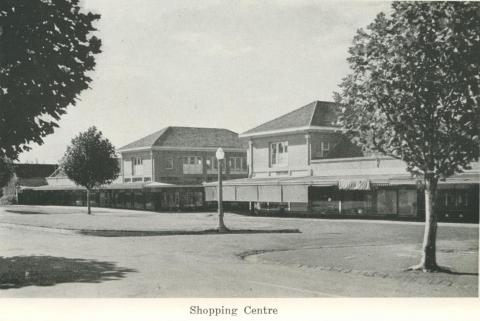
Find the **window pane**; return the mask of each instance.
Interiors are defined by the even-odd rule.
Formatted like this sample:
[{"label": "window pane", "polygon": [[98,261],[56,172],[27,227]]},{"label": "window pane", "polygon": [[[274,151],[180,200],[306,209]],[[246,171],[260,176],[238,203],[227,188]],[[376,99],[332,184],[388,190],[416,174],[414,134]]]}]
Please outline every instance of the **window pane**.
[{"label": "window pane", "polygon": [[276,164],[276,147],[277,147],[275,143],[274,143],[272,144],[271,145],[271,164]]},{"label": "window pane", "polygon": [[283,153],[283,143],[279,143],[278,146],[278,152],[279,154]]}]

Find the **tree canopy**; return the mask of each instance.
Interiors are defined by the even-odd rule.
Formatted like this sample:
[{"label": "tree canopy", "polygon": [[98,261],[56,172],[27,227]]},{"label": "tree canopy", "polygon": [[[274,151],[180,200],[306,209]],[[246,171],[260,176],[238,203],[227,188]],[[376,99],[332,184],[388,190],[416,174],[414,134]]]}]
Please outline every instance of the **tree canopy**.
[{"label": "tree canopy", "polygon": [[478,160],[480,141],[479,137],[480,45],[480,2],[393,2],[391,16],[380,13],[366,31],[360,29],[354,38],[348,59],[351,71],[340,85],[341,91],[335,98],[342,107],[341,123],[345,131],[358,145],[405,161],[408,170],[414,175],[423,176],[425,199],[425,228],[422,261],[409,269],[428,271],[442,270],[436,263],[436,244],[437,214],[435,210],[435,200],[438,180],[469,168],[472,161]]},{"label": "tree canopy", "polygon": [[100,53],[101,41],[92,34],[96,30],[91,23],[100,18],[98,14],[80,12],[79,0],[1,0],[0,6],[0,155],[16,159],[19,153],[29,149],[28,144],[32,142],[42,144],[45,136],[53,132],[61,115],[65,114],[67,106],[75,104],[80,92],[88,88],[91,80],[87,72],[94,69],[95,63],[94,55]]},{"label": "tree canopy", "polygon": [[61,164],[63,170],[67,176],[77,184],[89,189],[105,184],[111,183],[114,179],[118,177],[119,170],[119,163],[117,158],[115,149],[108,139],[104,138],[102,132],[97,130],[93,125],[86,131],[73,138],[70,146],[68,146]]},{"label": "tree canopy", "polygon": [[341,91],[335,98],[343,107],[342,123],[347,133],[359,145],[404,160],[410,172],[423,175],[427,173],[437,178],[447,177],[468,167],[470,163],[479,157],[479,140],[480,40],[480,2],[393,2],[391,16],[380,13],[367,29],[358,31],[349,52],[348,60],[351,72],[340,85]]}]

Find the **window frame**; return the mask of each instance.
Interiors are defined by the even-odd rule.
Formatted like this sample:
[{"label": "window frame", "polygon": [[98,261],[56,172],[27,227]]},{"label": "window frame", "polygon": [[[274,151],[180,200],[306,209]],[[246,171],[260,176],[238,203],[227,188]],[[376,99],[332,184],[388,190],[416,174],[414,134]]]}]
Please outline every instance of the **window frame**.
[{"label": "window frame", "polygon": [[166,161],[165,169],[170,170],[174,169],[174,159],[172,158],[167,158]]},{"label": "window frame", "polygon": [[328,158],[328,154],[331,152],[332,148],[333,145],[331,141],[321,141],[315,144],[315,146],[314,153],[312,153],[312,159],[323,159]]},{"label": "window frame", "polygon": [[[143,157],[141,156],[133,156],[132,158],[131,156],[132,170],[132,176],[143,176]],[[136,173],[135,168],[137,166],[142,166],[141,175],[140,173]]]},{"label": "window frame", "polygon": [[233,157],[229,157],[229,167],[231,171],[239,172],[247,170],[246,169],[246,157],[240,156],[231,156]]},{"label": "window frame", "polygon": [[269,145],[269,162],[270,167],[284,167],[288,166],[289,160],[288,154],[289,150],[288,145],[288,141],[279,141],[275,142],[270,142]]}]

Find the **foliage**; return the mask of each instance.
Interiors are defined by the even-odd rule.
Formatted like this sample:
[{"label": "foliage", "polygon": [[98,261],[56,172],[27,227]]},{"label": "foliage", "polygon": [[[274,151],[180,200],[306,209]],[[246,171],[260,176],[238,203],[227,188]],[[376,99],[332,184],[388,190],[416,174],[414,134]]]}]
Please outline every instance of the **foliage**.
[{"label": "foliage", "polygon": [[5,195],[1,197],[0,198],[0,205],[12,205],[17,204],[17,200],[15,195]]},{"label": "foliage", "polygon": [[45,136],[53,132],[61,115],[65,114],[67,106],[75,104],[80,92],[88,88],[91,78],[87,76],[87,72],[93,70],[95,65],[94,54],[100,53],[101,41],[91,34],[96,30],[91,24],[101,16],[94,14],[80,12],[79,0],[1,0],[0,6],[0,155],[16,159],[20,152],[29,150],[28,144],[32,142],[42,144]]},{"label": "foliage", "polygon": [[393,2],[391,16],[380,13],[366,31],[360,29],[354,38],[353,45],[350,49],[348,61],[352,72],[341,82],[341,92],[334,97],[344,107],[341,122],[347,134],[360,146],[404,160],[412,174],[429,175],[436,179],[449,176],[468,168],[469,163],[479,158],[479,109],[480,71],[479,67],[480,53],[480,2]]},{"label": "foliage", "polygon": [[97,131],[96,127],[92,126],[86,131],[73,138],[70,146],[68,146],[61,165],[63,170],[67,176],[77,184],[89,189],[105,184],[111,183],[117,177],[120,170],[118,161],[116,155],[115,149],[108,139],[104,138],[101,131]]},{"label": "foliage", "polygon": [[10,180],[13,175],[14,171],[13,165],[11,161],[8,159],[4,157],[0,157],[0,188],[4,187]]}]

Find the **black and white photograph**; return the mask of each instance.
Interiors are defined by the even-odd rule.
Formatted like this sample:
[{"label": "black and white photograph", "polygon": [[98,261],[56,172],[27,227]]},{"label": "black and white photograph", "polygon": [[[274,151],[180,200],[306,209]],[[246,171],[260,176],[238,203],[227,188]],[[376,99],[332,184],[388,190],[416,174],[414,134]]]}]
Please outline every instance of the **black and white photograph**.
[{"label": "black and white photograph", "polygon": [[[282,320],[288,315],[282,299],[342,299],[474,299],[477,313],[479,309],[480,57],[480,2],[256,0],[0,0],[0,301],[8,299],[183,299],[179,320],[248,318]],[[408,313],[408,302],[401,309]]]}]

